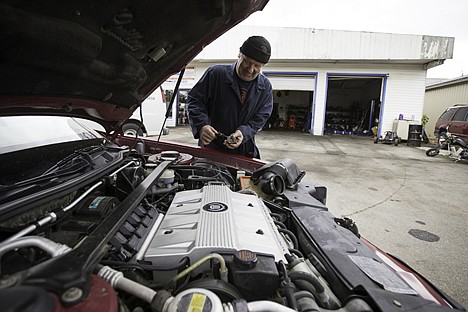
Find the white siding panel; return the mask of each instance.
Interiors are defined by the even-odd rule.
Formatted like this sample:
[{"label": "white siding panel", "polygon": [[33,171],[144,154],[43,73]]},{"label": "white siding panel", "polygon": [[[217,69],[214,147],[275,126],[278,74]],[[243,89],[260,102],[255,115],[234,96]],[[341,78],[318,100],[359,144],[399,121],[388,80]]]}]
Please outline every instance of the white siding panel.
[{"label": "white siding panel", "polygon": [[313,123],[312,134],[317,135],[323,135],[323,129],[325,113],[326,103],[326,71],[322,69],[316,77],[317,81],[317,88],[315,96],[315,100],[313,114]]},{"label": "white siding panel", "polygon": [[393,119],[398,119],[400,114],[403,114],[404,119],[421,121],[424,102],[425,76],[425,72],[420,70],[406,70],[400,69],[390,73],[387,79],[386,94],[385,98],[383,115],[381,127],[381,132],[392,130]]},{"label": "white siding panel", "polygon": [[311,43],[310,47],[306,52],[307,59],[311,59],[315,58],[320,59],[329,59],[331,56],[334,42],[335,38],[333,37],[334,33],[332,32],[326,32],[322,31],[316,32],[314,32],[309,39]]},{"label": "white siding panel", "polygon": [[420,59],[421,53],[422,36],[418,35],[411,35],[391,34],[391,40],[388,46],[389,52],[389,59],[402,59],[400,60],[409,59]]},{"label": "white siding panel", "polygon": [[[272,59],[281,60],[295,59],[324,60],[413,60],[417,61],[430,59],[429,55],[446,55],[451,58],[453,47],[453,38],[445,37],[436,37],[416,35],[349,31],[302,28],[267,27],[251,26],[237,26],[223,35],[204,49],[195,59],[202,60],[215,59],[219,60],[236,59],[240,47],[246,38],[252,35],[261,35],[268,39],[272,46]],[[441,42],[447,43],[438,48],[432,47],[431,54],[421,52],[428,50],[423,47],[428,44]]]}]

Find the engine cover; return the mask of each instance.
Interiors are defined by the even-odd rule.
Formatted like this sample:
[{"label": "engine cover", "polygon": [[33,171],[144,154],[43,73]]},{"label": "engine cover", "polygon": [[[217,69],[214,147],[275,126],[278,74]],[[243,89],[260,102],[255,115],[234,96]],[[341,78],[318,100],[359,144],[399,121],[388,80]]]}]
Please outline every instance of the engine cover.
[{"label": "engine cover", "polygon": [[229,252],[246,249],[258,253],[273,255],[276,261],[282,260],[286,262],[283,254],[290,253],[282,235],[278,232],[277,228],[269,214],[269,210],[257,196],[233,192],[226,186],[222,184],[210,184],[198,190],[185,191],[177,193],[150,245],[145,254],[145,260],[150,261],[154,264],[163,265],[176,263],[185,257],[189,257],[191,264],[212,252]]}]

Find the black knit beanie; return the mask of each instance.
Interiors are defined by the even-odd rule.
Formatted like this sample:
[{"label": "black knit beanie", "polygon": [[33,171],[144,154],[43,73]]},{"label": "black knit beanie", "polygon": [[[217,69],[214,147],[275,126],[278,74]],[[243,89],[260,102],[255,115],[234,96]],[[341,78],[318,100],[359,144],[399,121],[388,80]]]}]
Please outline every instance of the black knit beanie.
[{"label": "black knit beanie", "polygon": [[248,57],[253,59],[261,63],[265,64],[269,61],[271,53],[271,47],[268,41],[264,37],[260,36],[252,36],[247,39],[243,44],[240,49],[241,52]]}]

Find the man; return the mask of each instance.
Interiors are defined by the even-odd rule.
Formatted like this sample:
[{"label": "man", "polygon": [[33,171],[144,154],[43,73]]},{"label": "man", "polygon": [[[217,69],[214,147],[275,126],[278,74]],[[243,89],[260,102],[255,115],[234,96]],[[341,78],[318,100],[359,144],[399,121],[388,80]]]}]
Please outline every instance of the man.
[{"label": "man", "polygon": [[242,154],[250,157],[261,158],[254,139],[255,134],[262,129],[270,116],[273,108],[272,86],[268,79],[260,72],[262,67],[269,61],[271,52],[270,43],[262,36],[252,36],[247,39],[240,48],[240,52],[236,63],[229,65],[215,65],[209,68],[188,94],[188,113],[189,121],[194,137],[200,140],[198,144],[230,153]]}]

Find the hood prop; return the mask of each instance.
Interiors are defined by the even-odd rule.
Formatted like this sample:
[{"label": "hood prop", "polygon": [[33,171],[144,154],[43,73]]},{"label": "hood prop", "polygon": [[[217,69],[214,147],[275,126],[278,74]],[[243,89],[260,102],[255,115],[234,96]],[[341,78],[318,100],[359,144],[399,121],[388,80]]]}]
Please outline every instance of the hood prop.
[{"label": "hood prop", "polygon": [[163,132],[166,122],[172,110],[173,104],[179,89],[185,70],[185,65],[181,70],[175,87],[174,92],[169,105],[166,111],[165,118],[162,125],[158,138],[156,142],[155,149],[156,150],[160,141],[161,136]]}]

